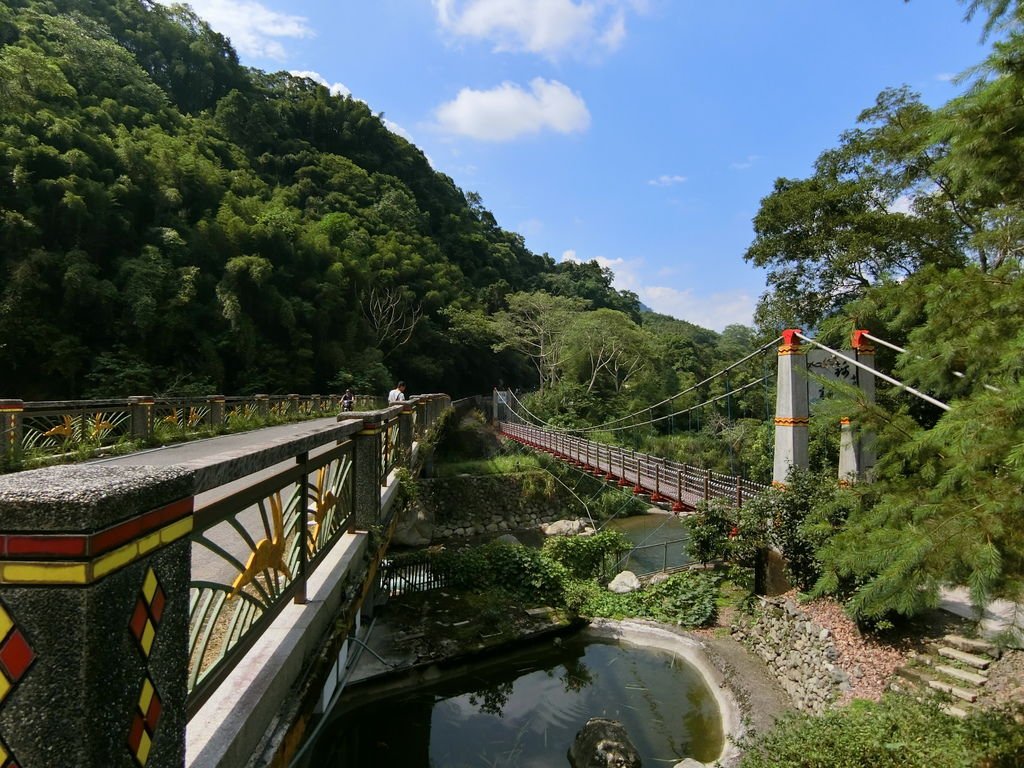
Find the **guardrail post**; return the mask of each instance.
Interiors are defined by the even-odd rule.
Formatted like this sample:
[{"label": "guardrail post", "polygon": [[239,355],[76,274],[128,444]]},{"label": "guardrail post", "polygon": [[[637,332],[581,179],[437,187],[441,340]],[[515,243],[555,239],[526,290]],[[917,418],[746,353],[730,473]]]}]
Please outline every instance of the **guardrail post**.
[{"label": "guardrail post", "polygon": [[268,395],[264,394],[255,394],[254,398],[256,405],[256,409],[257,417],[262,420],[268,420],[270,412],[270,400]]},{"label": "guardrail post", "polygon": [[737,510],[738,509],[742,508],[743,499],[742,488],[742,482],[741,478],[737,477],[735,485],[735,494]]},{"label": "guardrail post", "polygon": [[154,398],[150,396],[133,396],[128,398],[131,416],[131,437],[149,441],[153,435],[153,414]]},{"label": "guardrail post", "polygon": [[0,661],[3,665],[0,735],[4,765],[39,766],[109,766],[113,768],[168,768],[184,765],[185,747],[189,620],[190,535],[193,519],[192,472],[180,468],[60,466],[0,476],[0,517],[4,522],[5,549],[0,557]]},{"label": "guardrail post", "polygon": [[796,337],[800,330],[790,329],[783,332],[783,344],[778,347],[778,363],[773,476],[773,485],[784,485],[792,468],[804,469],[808,468],[808,438],[809,416],[807,390],[807,368],[806,353]]},{"label": "guardrail post", "polygon": [[312,394],[310,397],[312,410],[318,414],[322,412],[322,399],[320,394]]},{"label": "guardrail post", "polygon": [[704,478],[703,498],[705,503],[708,503],[710,500],[710,472],[706,471]]},{"label": "guardrail post", "polygon": [[398,435],[398,448],[399,456],[397,460],[407,465],[411,465],[412,454],[412,450],[414,439],[413,418],[415,411],[416,404],[414,402],[406,401],[402,403],[403,408],[398,417],[399,432]]},{"label": "guardrail post", "polygon": [[21,455],[23,430],[22,421],[24,406],[23,401],[19,399],[0,399],[0,465]]},{"label": "guardrail post", "polygon": [[288,402],[286,412],[289,418],[293,418],[297,416],[299,412],[300,395],[293,393],[287,396]]},{"label": "guardrail post", "polygon": [[226,418],[225,399],[224,395],[216,394],[208,397],[207,400],[209,407],[209,416],[211,426],[216,429],[222,427],[225,423]]},{"label": "guardrail post", "polygon": [[354,435],[353,465],[354,477],[354,516],[356,529],[367,530],[371,526],[379,523],[381,514],[382,446],[384,438],[382,420],[380,414],[371,414],[364,417],[362,430]]}]

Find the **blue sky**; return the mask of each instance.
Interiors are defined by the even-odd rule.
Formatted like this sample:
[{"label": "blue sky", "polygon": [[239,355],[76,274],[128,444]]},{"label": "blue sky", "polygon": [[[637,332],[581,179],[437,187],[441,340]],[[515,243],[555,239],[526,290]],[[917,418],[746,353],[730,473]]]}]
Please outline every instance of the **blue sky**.
[{"label": "blue sky", "polygon": [[806,177],[819,153],[833,146],[883,88],[907,84],[935,107],[962,89],[951,78],[985,57],[979,21],[963,22],[964,7],[953,0],[703,0],[193,0],[193,9],[233,41],[243,63],[263,69],[304,73],[365,102],[426,153],[434,168],[448,174],[462,189],[479,193],[502,227],[521,233],[531,249],[556,258],[595,259],[615,272],[617,287],[633,290],[654,310],[719,330],[731,322],[749,323],[765,277],[741,258],[753,237],[751,220],[777,176]]}]

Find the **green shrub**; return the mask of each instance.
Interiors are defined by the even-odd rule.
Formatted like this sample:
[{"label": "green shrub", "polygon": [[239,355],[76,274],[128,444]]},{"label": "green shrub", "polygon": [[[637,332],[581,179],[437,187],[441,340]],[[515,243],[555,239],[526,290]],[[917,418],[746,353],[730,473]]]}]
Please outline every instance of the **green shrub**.
[{"label": "green shrub", "polygon": [[790,715],[779,721],[771,731],[746,743],[740,768],[1013,768],[1024,764],[1024,731],[1009,710],[975,713],[963,720],[943,714],[935,703],[922,703],[905,696],[889,695],[880,702],[855,701],[850,706],[818,716]]},{"label": "green shrub", "polygon": [[498,588],[517,595],[530,602],[564,603],[563,590],[568,575],[564,567],[550,558],[544,557],[540,551],[520,545],[494,541],[482,546],[432,553],[431,560],[439,572],[446,574],[452,587],[475,591]]},{"label": "green shrub", "polygon": [[620,557],[632,548],[631,542],[621,533],[617,531],[605,530],[590,536],[557,536],[549,538],[543,543],[542,554],[565,567],[572,576],[582,579],[599,578],[604,577],[611,566]]},{"label": "green shrub", "polygon": [[621,594],[612,593],[595,582],[579,580],[567,586],[565,592],[566,606],[584,616],[620,619],[625,618],[642,618],[689,627],[706,626],[714,620],[716,613],[717,582],[710,574],[685,571],[670,576],[667,580],[631,593]]}]

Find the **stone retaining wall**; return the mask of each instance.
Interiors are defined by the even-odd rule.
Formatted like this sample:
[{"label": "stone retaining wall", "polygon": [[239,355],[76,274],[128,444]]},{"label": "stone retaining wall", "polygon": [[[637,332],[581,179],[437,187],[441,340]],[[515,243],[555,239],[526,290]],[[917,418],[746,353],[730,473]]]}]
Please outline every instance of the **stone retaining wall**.
[{"label": "stone retaining wall", "polygon": [[521,529],[535,528],[542,524],[563,518],[586,514],[581,504],[549,474],[542,472],[524,472],[519,474],[487,476],[465,476],[421,480],[419,484],[421,507],[433,524],[432,541],[440,541],[450,538]]},{"label": "stone retaining wall", "polygon": [[742,642],[767,663],[769,668],[789,695],[797,709],[804,712],[819,713],[826,709],[840,692],[850,690],[851,684],[847,672],[837,665],[838,652],[828,629],[822,628],[811,620],[791,598],[768,598],[763,601],[762,609],[748,627],[734,627],[734,637]]}]

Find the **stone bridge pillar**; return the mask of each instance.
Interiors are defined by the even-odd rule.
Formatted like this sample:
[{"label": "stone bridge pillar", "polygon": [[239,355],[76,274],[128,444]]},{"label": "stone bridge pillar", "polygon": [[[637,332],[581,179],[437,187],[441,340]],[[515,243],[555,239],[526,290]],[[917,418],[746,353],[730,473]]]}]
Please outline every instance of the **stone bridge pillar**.
[{"label": "stone bridge pillar", "polygon": [[193,523],[192,472],[181,468],[61,466],[0,476],[0,720],[0,762],[5,766],[101,766],[119,768],[180,768],[185,762],[185,745],[189,620],[190,533]]},{"label": "stone bridge pillar", "polygon": [[[378,412],[364,414],[363,428],[354,435],[353,467],[354,481],[355,527],[361,530],[368,530],[370,526],[379,524],[381,516],[382,450],[384,438],[382,414]],[[343,420],[343,415],[338,417],[338,421]]]},{"label": "stone bridge pillar", "polygon": [[416,403],[408,400],[402,403],[403,407],[399,417],[399,429],[398,440],[399,462],[407,466],[411,466],[412,450],[414,439],[414,416],[416,412]]},{"label": "stone bridge pillar", "polygon": [[808,439],[809,417],[807,389],[807,368],[806,353],[795,336],[800,330],[790,329],[783,331],[783,343],[778,349],[778,367],[773,475],[773,485],[784,485],[792,468],[806,469],[808,465]]}]

